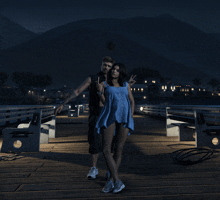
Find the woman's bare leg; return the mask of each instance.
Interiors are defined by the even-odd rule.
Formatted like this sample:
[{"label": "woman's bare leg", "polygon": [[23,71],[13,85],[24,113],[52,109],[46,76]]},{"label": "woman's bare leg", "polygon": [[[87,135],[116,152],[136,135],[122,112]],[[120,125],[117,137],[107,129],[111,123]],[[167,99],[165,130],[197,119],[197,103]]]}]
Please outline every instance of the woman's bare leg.
[{"label": "woman's bare leg", "polygon": [[112,179],[114,181],[119,179],[117,172],[117,166],[114,159],[113,158],[111,154],[111,146],[114,134],[115,128],[115,123],[113,123],[113,124],[108,127],[109,128],[103,129],[102,140],[103,149],[103,153],[106,163],[107,167],[110,172],[110,179]]},{"label": "woman's bare leg", "polygon": [[124,128],[123,125],[124,124],[117,124],[116,127],[117,133],[115,137],[116,137],[115,140],[116,141],[115,146],[115,151],[113,157],[115,161],[117,167],[117,171],[121,162],[123,148],[127,138],[129,131],[129,129],[128,128]]}]

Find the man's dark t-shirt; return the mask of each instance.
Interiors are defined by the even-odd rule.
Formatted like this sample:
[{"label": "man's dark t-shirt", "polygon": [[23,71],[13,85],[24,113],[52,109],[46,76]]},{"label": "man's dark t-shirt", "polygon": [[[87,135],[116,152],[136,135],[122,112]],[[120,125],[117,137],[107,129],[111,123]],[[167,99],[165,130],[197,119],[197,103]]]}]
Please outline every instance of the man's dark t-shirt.
[{"label": "man's dark t-shirt", "polygon": [[90,78],[91,76],[91,83],[89,89],[89,115],[99,116],[99,106],[100,98],[97,93],[96,82],[98,79],[99,76],[99,83],[103,82],[104,80],[105,82],[105,77],[103,73],[101,72],[99,72],[99,73],[95,75],[91,75]]},{"label": "man's dark t-shirt", "polygon": [[[99,76],[99,83],[105,81],[105,77],[103,73],[101,72],[100,72],[96,75],[90,76],[91,78],[91,83],[89,89],[89,128],[88,133],[89,149],[89,153],[92,154],[96,154],[102,152],[102,148],[100,134],[98,134],[95,128],[97,120],[99,116],[100,112],[102,108],[99,106],[100,98],[98,94],[97,93],[96,82],[98,79]],[[115,141],[114,136],[112,143],[112,152],[113,152]]]}]

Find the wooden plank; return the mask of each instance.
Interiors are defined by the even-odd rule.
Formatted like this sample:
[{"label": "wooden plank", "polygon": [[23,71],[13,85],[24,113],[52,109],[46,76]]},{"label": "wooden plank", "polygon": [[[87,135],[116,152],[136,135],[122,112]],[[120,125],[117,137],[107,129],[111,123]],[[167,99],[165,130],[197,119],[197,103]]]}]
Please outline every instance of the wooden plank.
[{"label": "wooden plank", "polygon": [[[133,181],[125,180],[124,181],[126,187],[131,188],[139,188],[144,187],[142,188],[148,187],[152,188],[159,187],[168,187],[166,186],[173,187],[192,187],[196,186],[199,187],[199,186],[203,187],[204,185],[211,186],[215,186],[220,184],[220,180],[218,179],[202,179],[196,178],[192,180],[190,179],[184,179],[176,180],[170,179],[163,181],[159,180],[155,180],[153,179],[149,181],[131,180]],[[29,184],[23,184],[23,185],[19,187],[17,191],[39,191],[58,190],[62,190],[83,189],[99,189],[100,191],[100,185],[95,181],[87,180],[83,180],[85,181],[78,182],[58,183],[49,183]]]},{"label": "wooden plank", "polygon": [[[173,187],[175,186],[159,187],[137,187],[130,189],[125,187],[125,189],[119,194],[117,194],[117,196],[130,197],[133,196],[143,196],[147,199],[152,196],[155,197],[157,196],[159,198],[169,196],[175,196],[184,195],[188,196],[202,194],[215,194],[219,196],[219,186],[217,185],[213,185],[204,187],[196,186],[192,187],[192,185],[188,186],[180,187],[179,186]],[[73,189],[69,190],[53,190],[41,191],[37,191],[13,192],[15,193],[9,192],[3,192],[2,194],[5,199],[7,198],[8,200],[13,199],[34,199],[32,198],[38,199],[42,199],[63,198],[85,198],[89,196],[89,198],[93,198],[100,197],[104,198],[107,196],[112,196],[116,197],[116,195],[115,194],[110,193],[108,194],[102,193],[100,189]]]},{"label": "wooden plank", "polygon": [[14,184],[6,185],[4,184],[0,186],[0,193],[3,192],[12,192],[16,191],[16,190],[19,186],[19,184]]},{"label": "wooden plank", "polygon": [[29,199],[33,200],[38,199],[114,199],[152,199],[156,200],[161,199],[167,199],[171,200],[175,199],[220,199],[220,194],[219,190],[220,182],[220,170],[219,172],[220,156],[199,164],[189,166],[175,165],[171,157],[172,152],[178,149],[194,147],[192,142],[178,142],[176,137],[166,138],[165,123],[166,122],[146,117],[134,118],[137,127],[135,131],[129,136],[124,148],[122,162],[119,168],[119,176],[127,187],[119,194],[105,194],[100,191],[105,184],[105,178],[106,166],[103,156],[100,156],[98,163],[99,173],[96,180],[88,180],[86,176],[91,166],[91,156],[88,152],[87,135],[85,135],[87,128],[87,124],[83,124],[65,125],[57,124],[58,137],[50,141],[51,144],[42,145],[40,153],[21,153],[25,158],[12,161],[0,161],[0,175],[1,179],[0,184],[0,199],[14,200],[15,199]]}]

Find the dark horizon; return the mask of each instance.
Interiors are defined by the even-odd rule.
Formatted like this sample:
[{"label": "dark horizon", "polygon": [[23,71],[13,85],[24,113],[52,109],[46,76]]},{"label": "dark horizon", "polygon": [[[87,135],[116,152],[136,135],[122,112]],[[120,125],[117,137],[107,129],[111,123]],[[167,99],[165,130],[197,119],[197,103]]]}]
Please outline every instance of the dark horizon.
[{"label": "dark horizon", "polygon": [[[2,51],[4,59],[0,58],[0,67],[10,73],[16,70],[21,71],[30,71],[37,74],[42,73],[51,74],[54,78],[54,82],[76,87],[90,75],[96,73],[100,68],[101,62],[101,58],[107,55],[112,56],[115,60],[126,63],[128,70],[141,66],[148,67],[159,71],[165,77],[169,76],[177,80],[190,81],[194,78],[201,77],[205,79],[209,79],[213,77],[219,78],[218,68],[220,47],[220,40],[219,12],[217,8],[220,3],[212,1],[202,0],[198,6],[197,0],[191,0],[179,1],[169,0],[165,2],[161,0],[149,0],[125,1],[123,0],[119,2],[115,0],[105,3],[98,0],[91,2],[87,0],[83,0],[79,2],[72,0],[66,0],[62,1],[54,0],[35,0],[31,1],[23,0],[18,1],[12,0],[0,0],[0,20],[2,20],[0,26],[0,31],[1,49],[8,49]],[[111,41],[116,42],[116,47],[113,52],[106,49],[106,42]],[[48,31],[44,34],[37,34],[26,30],[37,32]],[[219,34],[209,34],[218,31]],[[6,16],[1,18],[1,15]]]},{"label": "dark horizon", "polygon": [[84,19],[107,18],[113,18],[124,19],[138,16],[149,17],[153,17],[167,13],[182,21],[192,25],[207,33],[220,33],[220,28],[219,24],[220,20],[220,11],[219,13],[220,2],[213,0],[200,0],[198,4],[198,0],[186,0],[182,1],[170,0],[166,1],[158,0],[138,0],[134,1],[124,0],[120,1],[114,0],[110,2],[108,1],[102,1],[96,0],[92,1],[88,0],[77,1],[71,0],[63,0],[62,2],[58,0],[18,0],[20,1],[12,0],[1,0],[0,13],[5,16],[29,30],[36,33],[41,33],[56,27],[75,21]]},{"label": "dark horizon", "polygon": [[[162,15],[161,17],[147,18],[136,18],[123,20],[115,19],[109,19],[87,20],[70,23],[59,27],[39,36],[30,36],[34,39],[23,41],[18,45],[15,44],[2,52],[4,59],[1,59],[1,64],[7,72],[19,71],[49,74],[53,76],[55,84],[58,84],[76,87],[86,79],[90,75],[97,73],[101,65],[101,58],[107,55],[112,56],[117,62],[121,62],[127,65],[128,70],[139,67],[148,67],[159,71],[163,77],[169,77],[173,80],[187,82],[199,77],[210,80],[213,77],[219,78],[218,68],[220,47],[220,40],[219,39],[175,18],[169,15]],[[17,42],[18,34],[22,37],[30,32],[22,29],[16,34],[11,34]],[[114,51],[107,49],[105,44],[109,41],[113,41],[116,45]],[[11,28],[7,31],[14,30],[14,24],[9,23]]]}]

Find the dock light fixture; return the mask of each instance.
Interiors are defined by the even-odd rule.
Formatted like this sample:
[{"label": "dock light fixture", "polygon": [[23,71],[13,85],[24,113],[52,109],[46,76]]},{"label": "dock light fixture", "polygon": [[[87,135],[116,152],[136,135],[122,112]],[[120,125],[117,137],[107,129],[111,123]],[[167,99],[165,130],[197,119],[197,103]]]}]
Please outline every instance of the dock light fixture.
[{"label": "dock light fixture", "polygon": [[143,111],[143,107],[141,105],[140,110],[141,111]]}]

